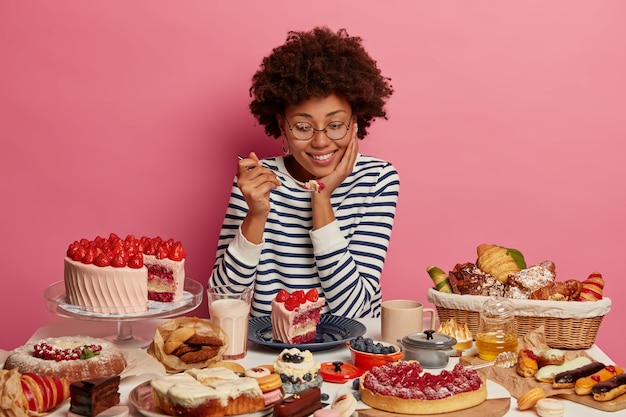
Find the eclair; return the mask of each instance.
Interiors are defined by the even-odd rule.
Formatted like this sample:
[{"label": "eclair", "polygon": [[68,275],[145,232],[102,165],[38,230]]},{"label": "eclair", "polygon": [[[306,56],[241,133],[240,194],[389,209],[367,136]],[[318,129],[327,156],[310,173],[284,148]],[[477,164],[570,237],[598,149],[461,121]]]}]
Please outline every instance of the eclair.
[{"label": "eclair", "polygon": [[558,389],[565,388],[574,388],[576,381],[580,378],[586,377],[591,375],[599,371],[605,367],[604,363],[598,362],[593,362],[587,365],[560,373],[555,375],[554,380],[552,384],[554,388]]},{"label": "eclair", "polygon": [[589,376],[577,379],[575,383],[575,391],[577,395],[587,395],[591,393],[593,386],[600,382],[606,381],[615,376],[623,373],[622,368],[613,365],[609,365]]},{"label": "eclair", "polygon": [[592,390],[593,398],[598,401],[609,401],[625,393],[626,393],[626,374],[620,374],[606,381],[599,382],[593,386]]},{"label": "eclair", "polygon": [[565,362],[561,365],[551,365],[545,366],[539,369],[535,375],[535,380],[542,382],[552,383],[556,374],[569,370],[575,369],[586,365],[591,363],[592,361],[589,357],[581,356],[574,359]]}]

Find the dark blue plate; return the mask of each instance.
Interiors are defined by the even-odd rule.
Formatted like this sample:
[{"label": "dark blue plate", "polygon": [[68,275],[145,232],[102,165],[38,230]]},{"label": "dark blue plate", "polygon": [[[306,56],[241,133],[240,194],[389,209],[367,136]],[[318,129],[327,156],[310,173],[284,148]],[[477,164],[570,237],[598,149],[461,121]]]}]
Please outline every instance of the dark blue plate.
[{"label": "dark blue plate", "polygon": [[271,316],[252,317],[249,322],[249,327],[248,340],[274,350],[282,350],[286,348],[297,348],[301,350],[318,351],[331,349],[343,345],[348,341],[358,336],[364,335],[366,331],[366,327],[361,323],[353,319],[327,314],[323,314],[317,328],[315,340],[312,342],[300,344],[290,344],[279,342],[274,342],[272,338],[272,333]]}]

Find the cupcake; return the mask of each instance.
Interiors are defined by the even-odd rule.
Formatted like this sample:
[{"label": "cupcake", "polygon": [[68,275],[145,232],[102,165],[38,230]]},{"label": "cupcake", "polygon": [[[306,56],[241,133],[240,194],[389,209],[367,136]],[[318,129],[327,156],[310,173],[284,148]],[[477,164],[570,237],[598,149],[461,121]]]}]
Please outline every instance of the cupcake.
[{"label": "cupcake", "polygon": [[292,348],[283,350],[274,362],[274,370],[280,377],[286,393],[289,394],[297,393],[311,387],[320,387],[323,381],[322,377],[319,374],[320,364],[314,361],[312,353],[307,350],[301,351],[296,348]]}]

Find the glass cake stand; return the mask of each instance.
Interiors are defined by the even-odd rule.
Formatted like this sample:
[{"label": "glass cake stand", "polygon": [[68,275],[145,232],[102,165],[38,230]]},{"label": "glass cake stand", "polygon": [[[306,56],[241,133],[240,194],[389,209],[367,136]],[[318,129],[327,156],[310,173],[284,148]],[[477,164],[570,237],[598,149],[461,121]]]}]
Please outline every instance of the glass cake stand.
[{"label": "glass cake stand", "polygon": [[93,307],[83,307],[69,304],[66,295],[64,281],[54,282],[43,291],[48,310],[59,316],[77,319],[110,322],[117,322],[117,334],[105,338],[125,348],[148,346],[151,341],[137,336],[133,336],[131,323],[142,320],[174,317],[191,311],[198,307],[202,301],[205,287],[194,279],[186,278],[184,284],[183,297],[178,301],[168,303],[164,302],[148,301],[148,311],[133,313],[122,313],[118,314],[97,312]]}]

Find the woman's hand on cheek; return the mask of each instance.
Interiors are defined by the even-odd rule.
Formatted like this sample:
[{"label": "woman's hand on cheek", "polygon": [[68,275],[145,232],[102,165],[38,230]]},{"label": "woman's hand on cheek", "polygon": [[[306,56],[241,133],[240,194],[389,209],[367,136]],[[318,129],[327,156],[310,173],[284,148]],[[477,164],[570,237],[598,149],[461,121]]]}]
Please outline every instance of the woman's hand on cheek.
[{"label": "woman's hand on cheek", "polygon": [[320,193],[329,195],[352,173],[358,153],[358,140],[356,136],[356,129],[355,129],[348,145],[346,148],[341,160],[335,168],[333,172],[323,178],[319,179],[325,186],[324,190]]}]

